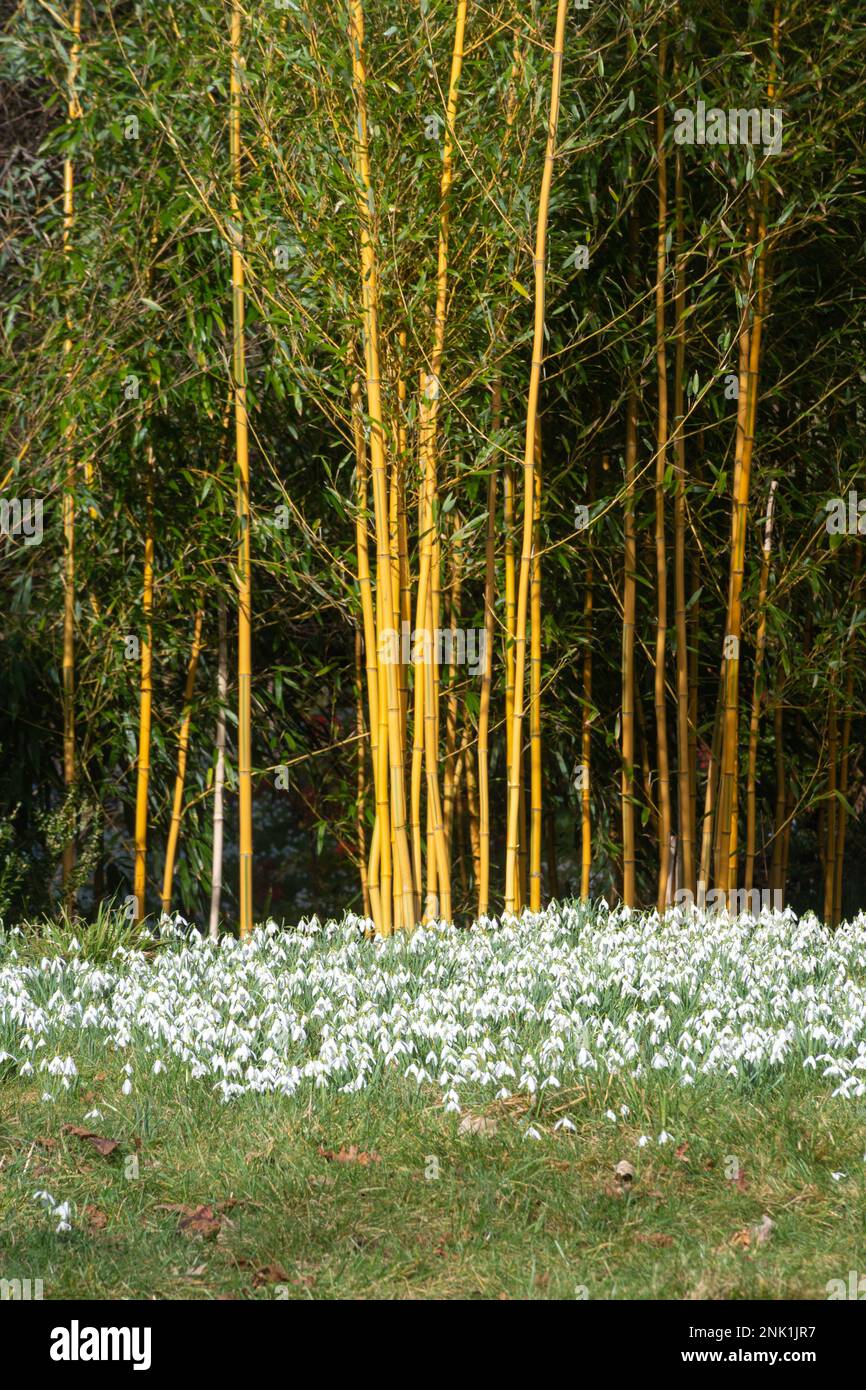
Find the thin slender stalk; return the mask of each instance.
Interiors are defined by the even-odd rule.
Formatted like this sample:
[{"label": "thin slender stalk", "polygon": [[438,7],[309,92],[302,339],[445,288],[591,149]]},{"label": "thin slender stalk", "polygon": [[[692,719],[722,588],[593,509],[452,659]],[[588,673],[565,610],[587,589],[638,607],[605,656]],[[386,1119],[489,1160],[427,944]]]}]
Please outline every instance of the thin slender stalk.
[{"label": "thin slender stalk", "polygon": [[684,410],[685,364],[685,299],[686,295],[683,200],[683,170],[682,147],[677,145],[675,168],[676,279],[675,298],[674,440],[676,487],[674,509],[675,546],[675,591],[677,714],[678,821],[683,883],[691,892],[695,893],[695,836],[690,748],[690,700],[686,578],[686,488]]},{"label": "thin slender stalk", "polygon": [[145,628],[140,647],[140,698],[136,796],[134,872],[134,918],[137,924],[144,918],[146,903],[146,865],[152,708],[152,633],[154,538],[153,529],[153,480],[154,462],[152,445],[148,444],[145,482],[146,500],[146,525],[143,580],[143,609]]},{"label": "thin slender stalk", "polygon": [[[838,925],[842,915],[842,877],[848,814],[846,803],[849,792],[849,767],[855,668],[855,664],[849,655],[846,663],[839,785],[840,798],[836,844],[832,925]],[[856,605],[860,585],[861,549],[856,547],[854,553],[854,580],[853,600]]]},{"label": "thin slender stalk", "polygon": [[[489,735],[494,625],[495,577],[495,538],[497,475],[492,469],[488,480],[485,544],[484,616],[485,654],[480,697],[478,732],[479,841],[478,896],[478,916],[485,916],[489,910],[491,833],[490,820]],[[501,425],[501,384],[498,380],[493,389],[491,424],[492,433],[495,438]]]},{"label": "thin slender stalk", "polygon": [[203,609],[199,608],[195,616],[193,639],[184,692],[184,706],[178,739],[178,754],[171,820],[166,849],[162,895],[162,912],[166,915],[170,913],[175,860],[179,839],[189,742],[192,702],[198,664],[202,643]]},{"label": "thin slender stalk", "polygon": [[828,705],[828,763],[826,821],[826,851],[824,863],[824,885],[823,918],[826,925],[832,925],[834,908],[836,845],[838,757],[838,730],[837,697],[834,672],[831,676]]},{"label": "thin slender stalk", "polygon": [[587,537],[587,556],[585,574],[583,629],[581,742],[581,901],[589,900],[592,855],[591,792],[592,758],[592,692],[593,658],[592,649],[594,572],[591,546]]},{"label": "thin slender stalk", "polygon": [[542,748],[541,693],[542,635],[541,620],[541,485],[542,451],[541,425],[539,421],[536,437],[536,447],[533,504],[533,525],[534,529],[530,584],[531,635],[530,660],[530,696],[529,705],[531,794],[530,813],[529,901],[531,912],[541,911],[542,895]]},{"label": "thin slender stalk", "polygon": [[664,143],[665,122],[664,85],[667,40],[662,34],[659,39],[658,64],[658,95],[656,117],[656,146],[658,209],[655,299],[656,305],[656,351],[658,386],[658,402],[655,489],[655,535],[657,610],[654,664],[654,704],[656,720],[659,827],[659,865],[657,899],[658,910],[662,911],[667,901],[670,862],[671,810],[665,678],[667,615],[667,568],[665,534],[665,482],[668,440],[668,397],[665,331],[665,290],[667,222],[667,164]]},{"label": "thin slender stalk", "polygon": [[[65,430],[69,455],[62,502],[64,549],[64,610],[62,678],[64,784],[68,795],[72,793],[76,779],[75,685],[75,480],[76,466],[71,446],[76,426],[73,420]],[[81,0],[74,0],[71,25],[72,38],[67,76],[67,111],[70,121],[81,117],[81,110],[77,93],[77,82],[80,64]],[[71,256],[74,219],[74,171],[71,156],[64,159],[63,210],[63,253],[66,260]],[[75,862],[75,835],[71,832],[62,852],[62,878],[65,909],[70,916],[74,908],[73,878]],[[72,352],[72,317],[67,313],[67,337],[64,342],[64,358]]]},{"label": "thin slender stalk", "polygon": [[242,939],[252,931],[252,891],[253,848],[252,829],[251,628],[250,481],[248,438],[247,385],[245,350],[245,288],[240,200],[241,178],[241,141],[240,118],[243,87],[242,30],[242,11],[240,0],[232,0],[230,50],[231,66],[229,119],[231,178],[233,347],[232,377],[234,393],[237,476],[237,505],[239,525],[238,567],[238,774],[239,796],[239,928]]},{"label": "thin slender stalk", "polygon": [[508,794],[508,825],[505,882],[505,911],[515,912],[518,872],[517,865],[521,778],[522,730],[526,653],[526,635],[533,528],[534,499],[535,441],[544,346],[545,297],[545,269],[548,214],[554,162],[561,88],[567,0],[558,0],[545,160],[538,209],[534,260],[535,300],[532,358],[529,387],[524,462],[524,512],[515,637],[515,673],[512,724],[509,734],[511,745]]},{"label": "thin slender stalk", "polygon": [[[637,417],[638,403],[636,382],[632,379],[629,385],[626,410],[624,541],[623,619],[622,632],[622,694],[621,727],[622,749],[621,794],[623,853],[623,899],[626,906],[636,907],[635,777],[635,665],[634,660],[637,592],[637,549],[635,519],[635,481],[637,458]],[[630,288],[634,288],[638,235],[637,213],[633,210],[630,219]]]},{"label": "thin slender stalk", "polygon": [[365,757],[366,735],[363,704],[363,643],[360,625],[355,626],[355,680],[357,748],[356,753],[356,826],[359,865],[364,913],[368,919],[371,915],[371,901],[368,881],[365,825],[366,807],[366,790]]},{"label": "thin slender stalk", "polygon": [[[463,574],[463,547],[457,534],[452,549],[452,575],[449,595],[450,609],[451,651],[452,660],[449,672],[446,714],[444,773],[443,781],[444,807],[444,831],[449,860],[451,856],[452,835],[457,783],[458,674],[454,656],[459,625]],[[459,533],[460,517],[455,515],[455,530]]]},{"label": "thin slender stalk", "polygon": [[757,818],[756,774],[759,728],[762,697],[761,675],[766,644],[766,604],[771,555],[774,505],[777,480],[770,483],[763,541],[758,603],[759,615],[754,662],[753,695],[750,721],[747,778],[747,814],[746,853],[744,887],[749,892],[753,886]]},{"label": "thin slender stalk", "polygon": [[777,693],[774,705],[774,743],[776,790],[773,843],[773,850],[770,877],[770,888],[772,892],[781,892],[783,887],[784,832],[787,798],[787,790],[784,746],[783,709],[781,701]]},{"label": "thin slender stalk", "polygon": [[225,752],[226,742],[226,710],[228,691],[227,619],[225,599],[220,595],[218,615],[217,718],[216,737],[216,758],[214,776],[213,830],[210,910],[209,917],[209,934],[211,939],[218,940],[222,888],[224,821]]}]

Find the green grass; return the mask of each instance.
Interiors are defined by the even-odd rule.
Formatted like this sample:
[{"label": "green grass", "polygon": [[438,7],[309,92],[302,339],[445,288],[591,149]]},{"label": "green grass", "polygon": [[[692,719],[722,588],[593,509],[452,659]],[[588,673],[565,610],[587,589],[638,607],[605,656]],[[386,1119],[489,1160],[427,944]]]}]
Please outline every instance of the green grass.
[{"label": "green grass", "polygon": [[[825,1299],[827,1281],[866,1266],[866,1146],[862,1104],[828,1098],[825,1081],[787,1075],[757,1091],[709,1078],[684,1091],[665,1079],[561,1091],[538,1107],[520,1098],[486,1107],[497,1123],[495,1134],[458,1135],[459,1115],[444,1113],[438,1094],[393,1077],[356,1096],[316,1093],[312,1102],[249,1095],[224,1106],[199,1082],[174,1091],[166,1076],[153,1078],[145,1107],[120,1096],[121,1060],[109,1055],[52,1104],[41,1102],[42,1086],[7,1077],[0,1093],[0,1278],[42,1278],[45,1298],[152,1298],[575,1298],[583,1285],[591,1299]],[[208,1236],[182,1234],[179,1213],[165,1204],[212,1205],[220,1223]],[[73,1205],[72,1231],[57,1235],[56,1224],[32,1196],[40,1188]],[[108,1158],[62,1127],[81,1124],[120,1143]],[[353,1145],[380,1158],[368,1163],[330,1161],[318,1152]],[[775,1224],[766,1243],[736,1241],[767,1213]],[[632,1191],[621,1192],[612,1169],[623,1158],[637,1170]],[[549,1132],[559,1114],[571,1116],[577,1132]],[[745,1172],[739,1184],[726,1177],[732,1156]],[[629,1117],[614,1124],[604,1114],[626,1103]],[[522,1136],[530,1123],[543,1133],[539,1142]],[[675,1142],[657,1146],[660,1130],[670,1130]],[[104,1114],[98,1121],[83,1118],[96,1105]],[[255,1278],[268,1265],[273,1283]]]}]

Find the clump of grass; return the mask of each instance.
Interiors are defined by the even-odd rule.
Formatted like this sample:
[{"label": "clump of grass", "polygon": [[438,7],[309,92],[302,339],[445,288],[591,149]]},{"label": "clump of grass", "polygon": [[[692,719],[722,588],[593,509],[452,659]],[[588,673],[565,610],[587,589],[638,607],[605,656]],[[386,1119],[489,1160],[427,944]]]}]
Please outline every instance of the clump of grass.
[{"label": "clump of grass", "polygon": [[145,925],[132,922],[126,912],[111,902],[100,904],[95,920],[87,921],[79,917],[71,917],[64,911],[56,918],[45,918],[32,921],[26,920],[11,928],[0,927],[0,961],[14,951],[22,961],[76,957],[98,965],[104,964],[113,959],[118,951],[141,951],[152,954],[160,944],[160,933]]}]

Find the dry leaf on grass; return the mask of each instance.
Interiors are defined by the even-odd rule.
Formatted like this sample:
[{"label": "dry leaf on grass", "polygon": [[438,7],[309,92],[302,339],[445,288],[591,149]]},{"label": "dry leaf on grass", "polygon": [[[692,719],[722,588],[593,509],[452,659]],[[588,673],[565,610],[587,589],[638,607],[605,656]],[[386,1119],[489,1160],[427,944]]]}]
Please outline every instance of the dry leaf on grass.
[{"label": "dry leaf on grass", "polygon": [[635,1171],[631,1163],[625,1160],[621,1160],[614,1166],[614,1174],[618,1182],[624,1186],[627,1186],[633,1183],[635,1178]]},{"label": "dry leaf on grass", "polygon": [[282,1265],[274,1261],[266,1265],[257,1268],[254,1274],[252,1284],[253,1288],[258,1288],[270,1284],[287,1283],[289,1277]]},{"label": "dry leaf on grass", "polygon": [[84,1209],[85,1215],[89,1229],[94,1230],[104,1229],[107,1225],[108,1221],[108,1217],[106,1213],[92,1204],[87,1204]]},{"label": "dry leaf on grass", "polygon": [[119,1147],[119,1141],[101,1136],[81,1126],[63,1125],[63,1131],[90,1143],[95,1150],[103,1156],[108,1156]]},{"label": "dry leaf on grass", "polygon": [[637,1233],[635,1237],[636,1243],[645,1244],[657,1247],[668,1247],[673,1245],[673,1237],[669,1235],[661,1233],[654,1232],[652,1233]]},{"label": "dry leaf on grass", "polygon": [[747,1249],[767,1242],[774,1228],[774,1222],[765,1212],[759,1223],[743,1229],[735,1233],[730,1239],[729,1244],[739,1248]]},{"label": "dry leaf on grass", "polygon": [[487,1135],[491,1136],[497,1133],[498,1125],[496,1119],[492,1117],[467,1114],[462,1118],[458,1127],[458,1135],[471,1134]]},{"label": "dry leaf on grass", "polygon": [[219,1234],[221,1227],[221,1220],[211,1205],[201,1205],[195,1206],[179,1203],[160,1203],[157,1209],[179,1213],[178,1231],[187,1236],[200,1236],[204,1238],[213,1238]]},{"label": "dry leaf on grass", "polygon": [[381,1161],[380,1156],[375,1152],[360,1151],[357,1145],[343,1146],[337,1151],[319,1146],[319,1154],[329,1162],[354,1163],[364,1166]]},{"label": "dry leaf on grass", "polygon": [[214,1238],[219,1232],[221,1228],[221,1222],[219,1217],[215,1215],[212,1207],[208,1205],[203,1205],[195,1208],[191,1213],[182,1217],[178,1224],[178,1230],[188,1236],[200,1236],[206,1239]]}]

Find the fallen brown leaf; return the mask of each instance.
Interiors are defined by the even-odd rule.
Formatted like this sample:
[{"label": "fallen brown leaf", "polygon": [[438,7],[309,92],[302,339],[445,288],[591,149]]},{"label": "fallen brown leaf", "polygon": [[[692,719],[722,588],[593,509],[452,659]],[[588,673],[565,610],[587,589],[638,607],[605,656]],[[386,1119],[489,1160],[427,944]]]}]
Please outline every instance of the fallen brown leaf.
[{"label": "fallen brown leaf", "polygon": [[63,1125],[63,1131],[81,1139],[91,1144],[93,1148],[103,1156],[108,1156],[119,1147],[119,1141],[101,1136],[80,1126],[68,1125]]},{"label": "fallen brown leaf", "polygon": [[221,1227],[220,1217],[215,1216],[212,1206],[204,1205],[195,1208],[189,1214],[182,1216],[178,1224],[178,1230],[186,1236],[200,1236],[206,1239],[214,1238],[219,1232]]},{"label": "fallen brown leaf", "polygon": [[104,1229],[108,1223],[108,1217],[106,1213],[92,1204],[87,1204],[84,1209],[88,1225],[91,1230],[97,1230]]},{"label": "fallen brown leaf", "polygon": [[752,1241],[752,1231],[748,1228],[745,1228],[735,1233],[730,1239],[728,1243],[736,1247],[743,1248],[750,1248]]},{"label": "fallen brown leaf", "polygon": [[625,1160],[621,1160],[615,1165],[614,1174],[618,1182],[626,1186],[631,1184],[634,1180],[635,1176],[635,1171],[632,1164]]},{"label": "fallen brown leaf", "polygon": [[366,1166],[372,1163],[381,1161],[380,1156],[374,1152],[360,1151],[357,1145],[343,1146],[337,1151],[319,1146],[319,1154],[329,1162],[350,1163],[357,1163],[362,1166]]},{"label": "fallen brown leaf", "polygon": [[675,1152],[675,1156],[682,1161],[688,1161],[687,1154],[689,1148],[689,1144],[687,1141],[677,1146]]},{"label": "fallen brown leaf", "polygon": [[661,1233],[637,1233],[634,1240],[638,1243],[645,1244],[657,1247],[668,1247],[673,1245],[673,1237],[669,1235]]},{"label": "fallen brown leaf", "polygon": [[282,1265],[275,1261],[256,1269],[252,1284],[253,1288],[258,1288],[268,1284],[287,1283],[289,1277]]}]

